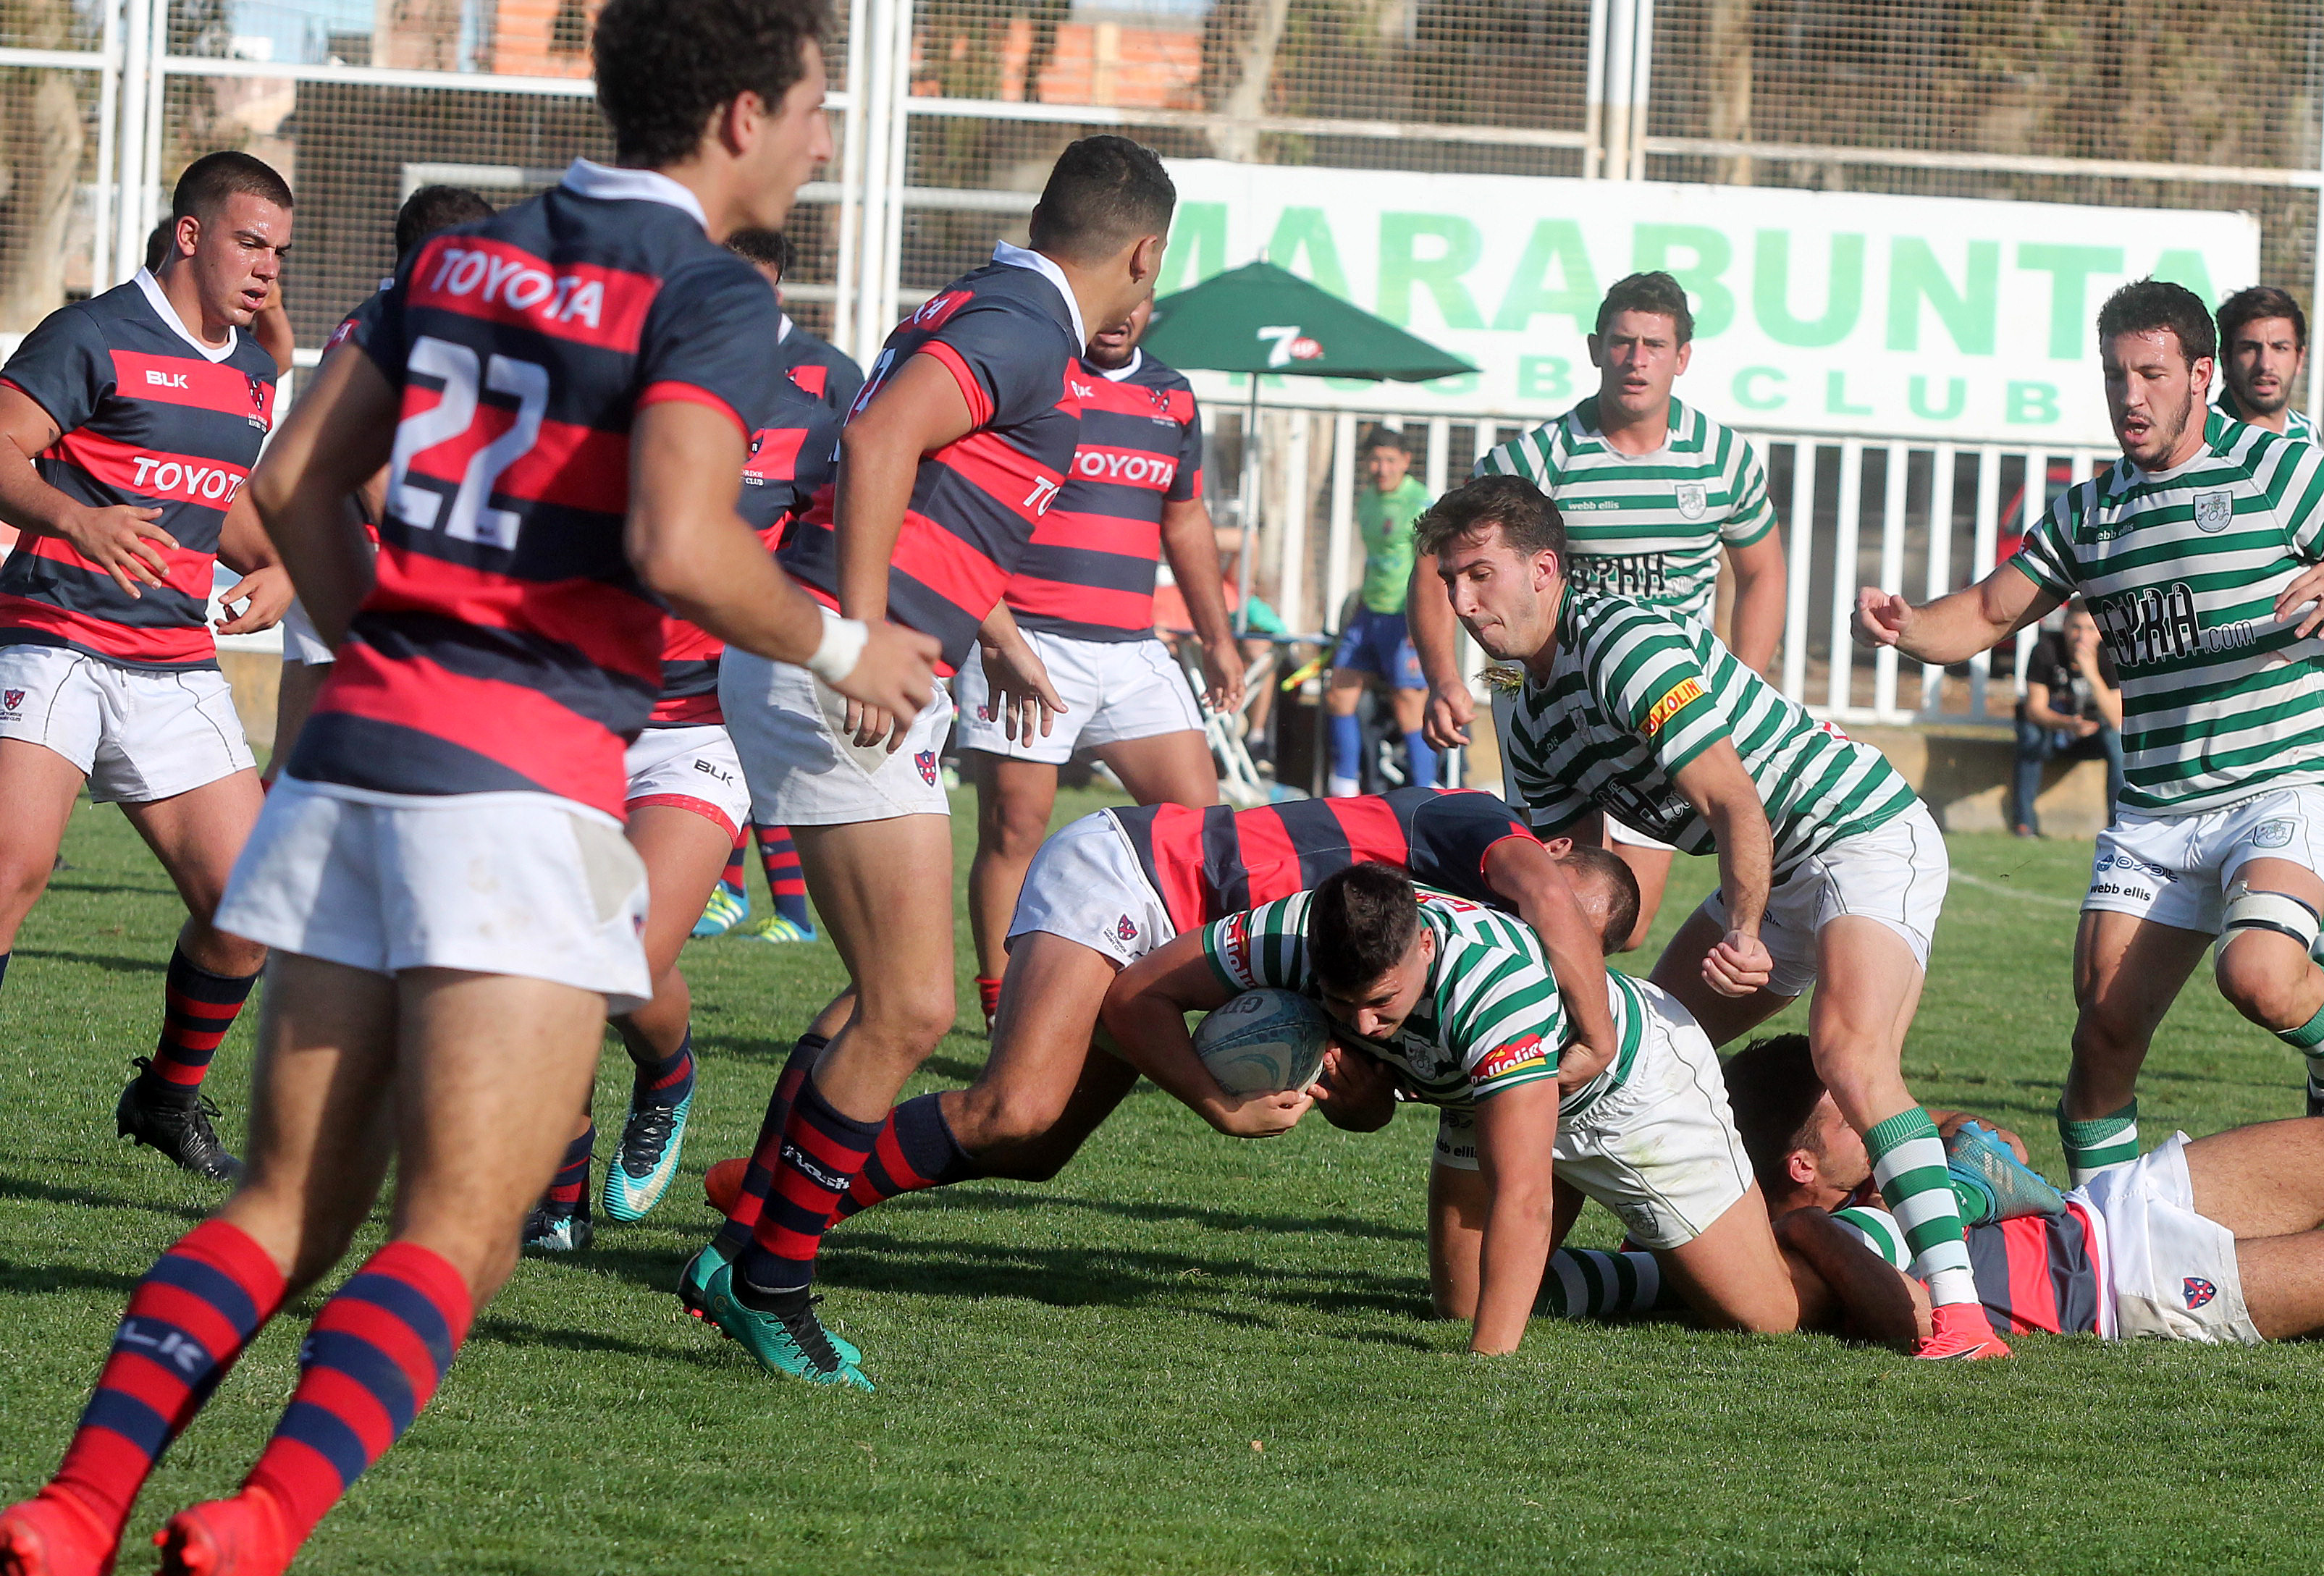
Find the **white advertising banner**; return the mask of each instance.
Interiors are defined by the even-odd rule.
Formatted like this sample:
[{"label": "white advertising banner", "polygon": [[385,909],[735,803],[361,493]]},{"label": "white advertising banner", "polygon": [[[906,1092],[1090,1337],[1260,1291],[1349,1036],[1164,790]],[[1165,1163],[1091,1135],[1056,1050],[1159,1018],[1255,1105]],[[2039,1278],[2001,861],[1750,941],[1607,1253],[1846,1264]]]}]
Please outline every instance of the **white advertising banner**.
[{"label": "white advertising banner", "polygon": [[[1585,341],[1605,288],[1632,271],[1667,270],[1686,287],[1697,322],[1692,364],[1676,392],[1713,416],[1748,429],[2110,447],[2092,323],[2099,303],[2119,283],[2150,274],[2185,284],[2209,304],[2257,279],[2261,229],[2254,215],[1748,188],[1274,166],[1172,160],[1180,201],[1158,290],[1164,295],[1262,256],[1478,364],[1479,373],[1423,384],[1370,384],[1344,380],[1266,380],[1265,401],[1353,409],[1540,419],[1560,413],[1596,387]],[[1206,395],[1242,397],[1242,379],[1198,378]]]}]

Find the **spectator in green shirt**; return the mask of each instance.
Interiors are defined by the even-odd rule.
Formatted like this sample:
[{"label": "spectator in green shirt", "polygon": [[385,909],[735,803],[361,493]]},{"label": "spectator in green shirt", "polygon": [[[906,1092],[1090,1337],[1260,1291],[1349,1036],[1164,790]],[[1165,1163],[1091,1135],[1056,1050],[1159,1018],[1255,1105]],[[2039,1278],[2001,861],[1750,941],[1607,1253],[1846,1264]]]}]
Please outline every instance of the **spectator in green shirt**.
[{"label": "spectator in green shirt", "polygon": [[1355,516],[1367,557],[1357,609],[1336,649],[1326,702],[1332,723],[1328,795],[1347,797],[1362,792],[1359,762],[1362,736],[1356,714],[1362,691],[1375,677],[1391,686],[1397,724],[1404,735],[1413,783],[1434,784],[1438,775],[1438,757],[1421,733],[1427,686],[1406,630],[1406,601],[1414,559],[1413,523],[1433,502],[1425,484],[1410,475],[1411,457],[1399,433],[1376,427],[1366,438],[1361,456],[1367,484],[1358,493]]}]

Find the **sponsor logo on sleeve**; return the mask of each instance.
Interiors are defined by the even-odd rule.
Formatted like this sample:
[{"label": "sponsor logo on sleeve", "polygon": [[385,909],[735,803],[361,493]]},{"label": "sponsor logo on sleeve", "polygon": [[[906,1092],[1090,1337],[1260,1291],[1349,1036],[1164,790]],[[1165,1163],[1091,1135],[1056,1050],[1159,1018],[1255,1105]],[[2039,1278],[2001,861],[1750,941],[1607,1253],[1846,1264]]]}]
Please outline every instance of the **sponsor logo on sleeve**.
[{"label": "sponsor logo on sleeve", "polygon": [[1704,696],[1706,691],[1699,677],[1689,677],[1673,687],[1657,700],[1649,711],[1643,727],[1644,733],[1650,738],[1656,735],[1670,719],[1686,705]]},{"label": "sponsor logo on sleeve", "polygon": [[1472,1083],[1481,1083],[1525,1071],[1547,1067],[1551,1061],[1540,1035],[1528,1035],[1492,1051],[1476,1064],[1471,1073]]},{"label": "sponsor logo on sleeve", "polygon": [[1219,935],[1219,958],[1229,976],[1240,981],[1250,980],[1250,945],[1249,929],[1249,916],[1246,912],[1233,915],[1226,919]]}]

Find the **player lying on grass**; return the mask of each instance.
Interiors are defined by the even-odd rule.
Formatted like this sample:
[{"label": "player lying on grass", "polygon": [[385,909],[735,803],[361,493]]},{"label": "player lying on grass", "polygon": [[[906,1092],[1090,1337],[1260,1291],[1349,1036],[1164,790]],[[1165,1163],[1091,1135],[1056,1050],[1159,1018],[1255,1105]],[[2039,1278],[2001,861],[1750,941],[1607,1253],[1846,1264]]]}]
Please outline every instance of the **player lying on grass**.
[{"label": "player lying on grass", "polygon": [[[1997,1332],[2093,1332],[2110,1339],[2148,1335],[2218,1344],[2283,1339],[2324,1332],[2324,1120],[2295,1119],[2246,1126],[2191,1142],[2181,1132],[2139,1159],[2107,1170],[2065,1196],[2061,1212],[1970,1226],[1966,1235],[1980,1299]],[[1875,1192],[1863,1143],[1840,1118],[1796,1034],[1754,1045],[1728,1064],[1740,1129],[1785,1249],[1801,1273],[1803,1323],[1907,1344],[1926,1332],[1926,1303],[1919,1283],[1902,1273],[1901,1235]]]},{"label": "player lying on grass", "polygon": [[[1292,894],[1349,865],[1374,860],[1406,867],[1424,883],[1517,914],[1535,927],[1561,981],[1582,1051],[1572,1064],[1595,1072],[1619,1049],[1602,982],[1602,935],[1627,935],[1637,899],[1626,868],[1603,852],[1536,841],[1502,801],[1489,794],[1414,787],[1383,796],[1293,802],[1246,810],[1166,805],[1103,810],[1081,818],[1047,841],[1030,865],[1011,925],[1010,958],[988,1060],[970,1087],[916,1096],[892,1111],[869,1163],[839,1207],[844,1217],[898,1194],[992,1175],[1037,1182],[1053,1178],[1136,1083],[1138,1070],[1096,1046],[1101,1005],[1118,972],[1172,938],[1256,903]],[[773,1176],[768,1166],[731,1159],[712,1169],[710,1196],[730,1217],[716,1240],[689,1265],[678,1292],[690,1311],[701,1313],[709,1275],[751,1239]],[[1256,1137],[1286,1129],[1306,1105],[1298,1096],[1229,1098],[1217,1091],[1203,1114],[1223,1132]],[[781,1108],[816,1051],[811,1034],[786,1073],[762,1132],[779,1129]]]},{"label": "player lying on grass", "polygon": [[[1332,1076],[1317,1087],[1327,1117],[1360,1129],[1383,1125],[1391,1111],[1384,1089],[1361,1066],[1368,1057],[1393,1068],[1412,1097],[1443,1109],[1431,1216],[1472,1236],[1475,1272],[1466,1286],[1440,1285],[1440,1297],[1473,1316],[1471,1350],[1505,1353],[1519,1345],[1551,1251],[1573,1212],[1555,1207],[1557,1179],[1612,1209],[1702,1317],[1717,1324],[1775,1332],[1796,1326],[1797,1302],[1730,1117],[1709,1040],[1671,997],[1646,982],[1602,972],[1620,1044],[1612,1064],[1570,1090],[1559,1075],[1569,1031],[1559,990],[1529,928],[1462,899],[1417,889],[1397,870],[1366,863],[1332,875],[1315,888],[1181,935],[1125,971],[1107,996],[1103,1021],[1139,1070],[1198,1111],[1216,1105],[1220,1092],[1194,1050],[1184,1014],[1217,1008],[1245,990],[1271,986],[1316,997],[1338,1026]],[[1296,1119],[1309,1102],[1302,1094],[1286,1111]]]}]

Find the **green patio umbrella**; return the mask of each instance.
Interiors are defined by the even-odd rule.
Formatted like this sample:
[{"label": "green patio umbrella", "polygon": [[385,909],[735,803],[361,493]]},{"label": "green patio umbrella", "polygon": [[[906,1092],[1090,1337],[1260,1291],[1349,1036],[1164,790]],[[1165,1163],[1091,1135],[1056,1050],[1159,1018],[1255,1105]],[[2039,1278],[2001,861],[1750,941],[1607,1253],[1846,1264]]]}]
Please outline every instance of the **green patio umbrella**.
[{"label": "green patio umbrella", "polygon": [[1256,419],[1259,374],[1423,382],[1479,370],[1471,364],[1276,265],[1261,261],[1215,275],[1203,283],[1157,300],[1142,346],[1157,358],[1182,370],[1201,369],[1252,374],[1244,448],[1244,514],[1239,574],[1238,631],[1247,625],[1255,520]]}]

